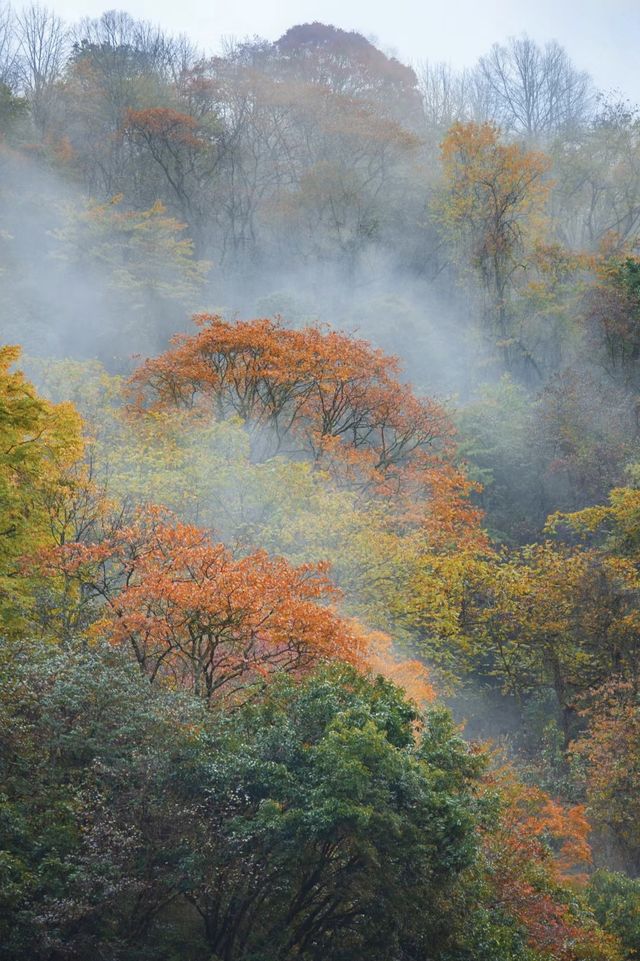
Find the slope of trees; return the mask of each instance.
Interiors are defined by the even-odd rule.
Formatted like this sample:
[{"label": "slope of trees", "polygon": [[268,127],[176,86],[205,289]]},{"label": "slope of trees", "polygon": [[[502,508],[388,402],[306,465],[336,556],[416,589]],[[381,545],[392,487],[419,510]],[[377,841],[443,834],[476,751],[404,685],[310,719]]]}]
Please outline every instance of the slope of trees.
[{"label": "slope of trees", "polygon": [[496,44],[467,72],[427,62],[414,71],[359,34],[320,23],[295,25],[278,39],[228,43],[216,56],[119,11],[69,27],[45,7],[0,11],[0,319],[3,343],[0,352],[0,957],[12,961],[205,961],[624,961],[638,956],[640,596],[640,254],[640,147],[637,109],[601,95],[559,45],[518,37]]}]

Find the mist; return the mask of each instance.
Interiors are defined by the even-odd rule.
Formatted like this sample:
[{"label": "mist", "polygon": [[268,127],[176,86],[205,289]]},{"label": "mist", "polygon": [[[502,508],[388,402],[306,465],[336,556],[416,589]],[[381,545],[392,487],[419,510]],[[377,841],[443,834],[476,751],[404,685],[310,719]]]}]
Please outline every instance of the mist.
[{"label": "mist", "polygon": [[[640,866],[640,839],[609,815],[605,798],[617,775],[602,759],[620,751],[631,770],[640,651],[637,513],[640,469],[640,115],[632,90],[603,89],[604,66],[574,61],[564,17],[548,14],[450,59],[436,43],[410,62],[394,39],[320,22],[288,24],[280,36],[214,37],[206,51],[194,23],[178,34],[119,10],[66,23],[54,9],[0,9],[0,339],[22,350],[1,353],[6,437],[0,478],[9,546],[0,582],[10,664],[36,684],[23,661],[30,642],[40,646],[46,684],[57,691],[58,661],[86,689],[86,672],[114,676],[141,732],[155,718],[196,717],[175,737],[214,738],[215,724],[230,732],[225,765],[239,742],[277,767],[283,750],[276,716],[285,702],[312,713],[310,740],[370,711],[395,750],[428,752],[429,777],[469,805],[472,841],[457,863],[481,872],[478,849],[499,878],[506,838],[526,838],[510,871],[529,877],[508,920],[521,934],[487,939],[506,946],[498,961],[562,958],[568,933],[547,950],[527,897],[548,892],[550,917],[568,919],[570,884],[581,885],[583,937],[598,929],[603,961],[632,956],[628,932],[607,915],[609,872],[631,903]],[[249,932],[241,919],[228,922],[247,951],[216,928],[216,881],[193,881],[190,865],[166,897],[195,939],[183,957],[249,961],[276,940],[267,914]],[[381,960],[426,957],[424,944],[439,944],[433,958],[475,958],[486,895],[460,888],[460,904],[478,899],[473,933],[457,918],[454,944],[430,930],[398,939]],[[124,934],[109,958],[128,961],[151,930],[162,960],[175,961],[182,937],[146,890],[145,925],[113,922]],[[330,923],[312,942],[295,932],[264,961],[314,960],[335,947]],[[47,893],[58,933],[32,956],[51,961],[66,937],[76,946],[61,899]],[[219,822],[221,832],[254,791],[243,771]],[[85,814],[93,846],[127,860],[130,840],[97,837],[98,827]],[[375,959],[380,932],[361,938],[355,927],[353,959]],[[483,827],[476,800],[488,789],[500,797],[491,827]],[[129,671],[141,673],[153,693],[141,695]],[[264,745],[252,726],[262,710],[266,719]],[[271,811],[269,793],[247,811]],[[243,877],[242,856],[224,878]],[[82,944],[67,956],[84,961]]]},{"label": "mist", "polygon": [[[293,28],[278,41],[227,41],[222,55],[207,59],[186,36],[172,37],[151,24],[114,12],[69,28],[53,12],[32,8],[3,18],[7,99],[1,206],[3,226],[2,339],[21,344],[42,387],[56,400],[73,400],[83,409],[81,374],[41,377],[52,359],[96,360],[116,379],[167,348],[173,335],[192,332],[191,313],[219,315],[229,321],[268,316],[291,328],[327,324],[399,358],[401,375],[419,394],[441,400],[458,426],[460,461],[482,490],[473,495],[486,514],[486,526],[497,540],[516,545],[537,538],[549,514],[595,503],[624,478],[637,446],[633,393],[591,341],[588,295],[580,293],[591,268],[570,259],[595,255],[616,224],[621,245],[631,243],[640,217],[632,152],[637,149],[634,108],[605,98],[552,38],[539,44],[525,37],[496,43],[472,68],[425,61],[417,72],[355,34],[320,25]],[[469,221],[451,222],[440,146],[453,123],[495,123],[521,160],[546,155],[539,180],[546,199],[535,215],[545,221],[518,224],[509,272],[496,288]],[[208,521],[231,541],[252,522],[228,504],[235,481],[217,501],[223,522]],[[599,452],[597,469],[585,471],[576,450],[562,450],[566,430],[581,432]],[[520,95],[518,70],[538,71],[538,100],[527,107]],[[591,187],[617,150],[628,179]],[[594,169],[576,185],[570,150],[590,151]],[[115,427],[102,470],[119,477],[123,465],[105,465],[131,446],[115,440]],[[37,78],[31,65],[49,43],[49,74]],[[89,431],[103,418],[90,389]],[[215,470],[216,451],[196,486]],[[509,329],[497,326],[497,308],[508,317]],[[187,519],[212,515],[200,505]],[[29,26],[40,26],[37,50]],[[180,504],[180,482],[169,499]],[[287,552],[302,560],[302,544]],[[186,461],[202,442],[195,436]]]}]

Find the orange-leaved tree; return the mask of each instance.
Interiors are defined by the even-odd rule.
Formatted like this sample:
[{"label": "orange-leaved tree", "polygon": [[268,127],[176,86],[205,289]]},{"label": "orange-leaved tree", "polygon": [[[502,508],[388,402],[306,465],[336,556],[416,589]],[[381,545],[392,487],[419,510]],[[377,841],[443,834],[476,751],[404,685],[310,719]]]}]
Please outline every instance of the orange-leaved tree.
[{"label": "orange-leaved tree", "polygon": [[368,670],[413,680],[411,694],[423,700],[433,696],[424,669],[418,672],[394,658],[389,640],[380,634],[369,635],[357,622],[341,618],[334,607],[340,592],[328,581],[326,564],[291,566],[287,561],[259,550],[238,557],[224,544],[216,543],[208,532],[179,522],[163,508],[154,507],[139,511],[133,521],[96,543],[72,543],[42,553],[39,566],[46,574],[75,579],[86,602],[97,607],[91,633],[131,650],[148,677],[190,689],[207,699],[220,696],[245,697],[277,671],[303,671],[323,659],[341,659]]},{"label": "orange-leaved tree", "polygon": [[450,546],[473,539],[479,544],[478,514],[467,500],[472,486],[454,463],[453,427],[442,405],[431,399],[418,398],[400,378],[397,361],[363,341],[333,330],[316,327],[293,330],[267,319],[230,323],[212,314],[196,316],[197,334],[177,336],[167,353],[145,362],[132,377],[131,386],[138,409],[184,407],[192,410],[195,416],[240,417],[251,431],[256,459],[265,459],[278,453],[309,459],[348,485],[370,496],[383,496],[391,514],[404,524],[427,527],[434,541]]},{"label": "orange-leaved tree", "polygon": [[572,745],[573,757],[580,762],[589,812],[601,840],[630,873],[636,875],[640,867],[640,698],[636,678],[633,683],[615,677],[586,697],[583,715],[587,722],[587,727]]},{"label": "orange-leaved tree", "polygon": [[505,911],[519,922],[536,957],[567,961],[582,959],[619,959],[617,943],[598,927],[580,898],[579,891],[591,862],[591,850],[588,840],[590,828],[583,805],[566,806],[553,799],[540,788],[523,784],[507,765],[488,777],[488,786],[499,791],[501,810],[498,822],[484,837],[484,847],[495,910]]}]

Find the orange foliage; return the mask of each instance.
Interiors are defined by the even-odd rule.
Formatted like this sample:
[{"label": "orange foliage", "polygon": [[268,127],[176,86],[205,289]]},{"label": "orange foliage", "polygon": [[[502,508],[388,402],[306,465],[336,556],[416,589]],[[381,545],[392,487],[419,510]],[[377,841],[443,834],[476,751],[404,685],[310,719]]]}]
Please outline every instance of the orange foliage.
[{"label": "orange foliage", "polygon": [[47,553],[44,559],[45,570],[54,576],[60,572],[73,577],[106,602],[102,617],[92,630],[105,635],[115,644],[130,645],[141,667],[154,679],[159,676],[208,698],[249,688],[277,670],[304,670],[321,658],[338,658],[361,665],[366,635],[339,617],[331,605],[337,593],[327,579],[325,565],[290,566],[283,558],[273,558],[261,550],[237,559],[225,545],[213,542],[205,531],[177,522],[161,508],[150,508],[132,523],[96,545],[71,544]]},{"label": "orange foliage", "polygon": [[582,879],[578,871],[591,863],[591,849],[587,839],[590,831],[584,805],[568,807],[553,799],[543,789],[520,783],[509,768],[502,768],[493,779],[500,787],[502,797],[506,804],[501,825],[509,836],[509,843],[513,850],[529,849],[540,859],[546,857],[545,840],[552,843],[554,851],[550,864],[551,875],[557,880]]},{"label": "orange foliage", "polygon": [[539,788],[520,783],[510,768],[503,768],[489,778],[490,787],[499,789],[503,807],[498,827],[485,836],[485,846],[495,893],[499,905],[519,920],[526,929],[531,947],[544,956],[562,961],[573,961],[578,958],[604,958],[616,956],[614,942],[583,918],[576,917],[571,905],[561,894],[561,885],[566,883],[581,884],[584,880],[584,870],[591,862],[591,849],[587,839],[590,829],[583,806],[564,807]]},{"label": "orange foliage", "polygon": [[227,546],[214,542],[207,531],[178,522],[165,508],[148,507],[128,526],[113,530],[96,544],[70,543],[39,553],[39,572],[56,579],[60,574],[82,586],[83,593],[103,602],[101,615],[91,628],[92,637],[106,636],[114,644],[130,647],[142,669],[152,678],[191,689],[207,698],[232,695],[237,699],[240,688],[247,691],[277,671],[304,671],[322,659],[341,659],[373,674],[380,674],[404,688],[407,695],[421,705],[436,699],[427,668],[419,661],[405,661],[395,654],[390,637],[382,632],[368,632],[357,620],[341,618],[334,607],[341,593],[328,579],[328,564],[306,564],[296,567],[261,550],[237,558]]},{"label": "orange foliage", "polygon": [[484,542],[478,528],[478,514],[467,501],[472,486],[453,464],[453,427],[443,407],[431,399],[417,398],[398,378],[398,361],[364,342],[335,331],[312,327],[292,331],[268,319],[229,323],[216,316],[202,315],[195,318],[199,331],[193,336],[179,335],[168,352],[143,364],[132,378],[131,387],[139,410],[147,406],[162,408],[177,406],[220,417],[240,416],[252,432],[257,458],[280,453],[307,457],[347,485],[373,496],[383,497],[398,523],[427,527],[436,547]]},{"label": "orange foliage", "polygon": [[198,123],[194,117],[168,108],[155,107],[142,110],[127,109],[124,129],[145,141],[158,140],[171,144],[189,147],[197,147],[204,146],[204,142],[199,139],[196,132]]},{"label": "orange foliage", "polygon": [[[431,681],[428,669],[420,660],[403,660],[394,652],[391,638],[382,632],[363,633],[362,648],[364,663],[372,673],[382,675],[403,689],[406,695],[420,706],[435,701],[437,693]],[[363,630],[358,624],[353,624],[354,631]]]},{"label": "orange foliage", "polygon": [[458,123],[453,125],[442,143],[442,159],[446,182],[449,191],[444,212],[446,221],[454,225],[479,230],[478,245],[475,253],[479,263],[488,258],[505,256],[511,252],[527,225],[527,219],[539,212],[548,194],[549,184],[543,180],[550,166],[550,160],[540,152],[526,149],[518,143],[500,143],[498,127],[490,123]]},{"label": "orange foliage", "polygon": [[582,712],[588,721],[588,728],[572,746],[573,754],[586,762],[585,783],[590,814],[597,829],[611,832],[624,851],[632,869],[637,871],[640,860],[640,698],[636,684],[615,679],[591,693],[593,702]]}]

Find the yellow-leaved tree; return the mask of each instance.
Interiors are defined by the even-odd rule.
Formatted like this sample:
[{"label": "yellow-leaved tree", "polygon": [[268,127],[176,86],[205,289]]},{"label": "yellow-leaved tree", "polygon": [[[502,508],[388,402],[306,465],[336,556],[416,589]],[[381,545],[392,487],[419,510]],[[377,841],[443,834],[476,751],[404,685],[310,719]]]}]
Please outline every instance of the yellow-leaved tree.
[{"label": "yellow-leaved tree", "polygon": [[79,480],[78,470],[83,451],[80,416],[70,403],[53,404],[42,398],[22,372],[10,370],[20,356],[20,348],[13,346],[0,347],[0,628],[6,636],[19,630],[31,602],[32,579],[21,559],[40,548],[60,541],[70,517],[66,507],[70,505]]}]

